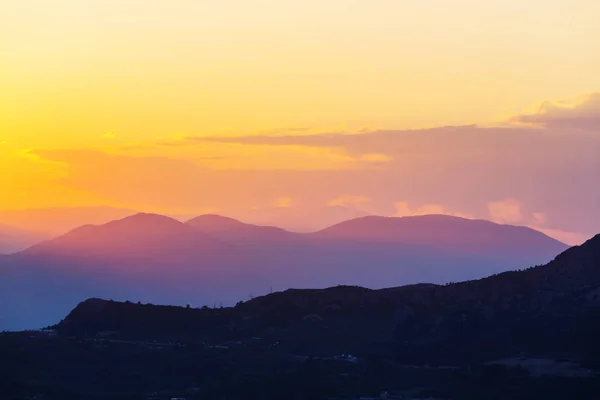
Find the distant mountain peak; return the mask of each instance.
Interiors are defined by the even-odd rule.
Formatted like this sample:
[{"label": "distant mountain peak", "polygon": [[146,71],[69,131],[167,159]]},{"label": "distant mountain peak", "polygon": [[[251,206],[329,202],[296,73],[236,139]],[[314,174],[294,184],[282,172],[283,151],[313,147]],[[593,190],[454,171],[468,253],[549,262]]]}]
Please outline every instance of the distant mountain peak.
[{"label": "distant mountain peak", "polygon": [[98,225],[135,214],[135,210],[117,208],[105,206],[93,206],[91,207],[66,207],[44,208],[0,211],[0,223],[7,224],[11,226],[19,227],[28,231],[39,232],[52,236],[61,235],[83,225],[88,224]]},{"label": "distant mountain peak", "polygon": [[369,215],[355,218],[341,222],[323,230],[324,231],[337,226],[341,226],[355,224],[377,223],[384,224],[398,224],[402,222],[418,222],[422,223],[426,222],[431,223],[442,223],[469,224],[502,225],[489,220],[468,218],[445,214],[426,214],[422,215],[392,216]]},{"label": "distant mountain peak", "polygon": [[536,230],[524,226],[504,225],[481,219],[470,219],[454,216],[435,214],[430,215],[395,217],[373,216],[365,216],[339,223],[314,234],[324,238],[340,238],[362,240],[376,240],[418,245],[438,245],[454,247],[459,246],[470,246],[474,250],[485,247],[491,247],[500,249],[504,246],[508,246],[513,249],[520,248],[524,251],[536,249],[558,253],[565,250],[568,246]]},{"label": "distant mountain peak", "polygon": [[99,232],[108,233],[112,232],[121,234],[138,235],[146,235],[154,233],[161,233],[168,234],[176,232],[187,231],[191,230],[186,225],[172,218],[163,215],[148,213],[139,213],[125,217],[121,219],[111,221],[103,224],[97,225],[88,224],[74,229],[64,235],[65,237],[91,234],[96,236]]},{"label": "distant mountain peak", "polygon": [[84,225],[56,238],[33,247],[25,251],[25,253],[46,254],[53,254],[57,252],[77,254],[84,250],[86,254],[119,255],[126,255],[142,257],[152,255],[168,256],[168,251],[172,251],[172,255],[176,255],[180,252],[198,251],[202,249],[223,249],[228,246],[216,239],[172,218],[162,215],[146,213],[140,213],[100,225]]},{"label": "distant mountain peak", "polygon": [[121,225],[129,224],[133,225],[146,226],[163,226],[167,225],[174,226],[180,226],[184,224],[170,217],[158,214],[150,213],[139,213],[114,221],[112,221],[104,225],[118,224]]},{"label": "distant mountain peak", "polygon": [[186,222],[187,225],[207,233],[250,233],[257,234],[258,232],[274,234],[290,235],[291,233],[279,227],[271,226],[256,225],[242,222],[232,218],[214,214],[205,214],[192,219]]},{"label": "distant mountain peak", "polygon": [[243,226],[247,224],[232,218],[219,215],[215,214],[205,214],[194,218],[186,222],[186,224],[194,226],[200,226],[208,228],[229,228]]}]

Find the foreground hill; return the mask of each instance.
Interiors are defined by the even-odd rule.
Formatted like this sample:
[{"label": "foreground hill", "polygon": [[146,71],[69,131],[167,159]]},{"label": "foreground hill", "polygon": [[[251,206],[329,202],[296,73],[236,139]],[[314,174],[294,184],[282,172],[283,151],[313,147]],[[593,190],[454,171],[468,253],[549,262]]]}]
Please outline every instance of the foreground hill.
[{"label": "foreground hill", "polygon": [[581,246],[569,249],[544,266],[496,275],[480,280],[446,285],[416,285],[378,290],[343,286],[326,289],[289,290],[253,299],[233,308],[191,309],[110,302],[94,299],[81,303],[58,325],[59,331],[70,334],[94,334],[109,330],[126,337],[164,337],[193,340],[242,339],[258,336],[279,342],[291,351],[320,352],[350,351],[363,354],[392,351],[404,362],[428,363],[433,362],[453,363],[478,362],[526,353],[550,357],[569,358],[592,364],[600,359],[600,347],[597,338],[600,333],[600,234]]},{"label": "foreground hill", "polygon": [[395,331],[395,337],[401,345],[403,353],[419,357],[429,351],[431,355],[453,357],[477,357],[483,354],[503,356],[509,353],[530,352],[552,353],[568,357],[574,355],[592,360],[600,360],[600,345],[597,340],[600,330],[600,234],[581,245],[567,250],[546,265],[515,272],[507,272],[476,281],[465,282],[434,289],[425,297],[407,304],[402,318]]},{"label": "foreground hill", "polygon": [[[0,260],[0,329],[14,330],[48,325],[64,314],[83,298],[96,297],[179,305],[232,304],[256,295],[294,287],[325,287],[342,284],[367,286],[374,289],[423,282],[442,283],[479,278],[490,274],[547,262],[566,246],[530,229],[442,216],[416,217],[412,219],[371,217],[352,221],[327,231],[310,234],[292,233],[278,228],[252,225],[216,215],[201,216],[185,223],[161,215],[137,214],[101,225],[86,225],[61,236]],[[356,232],[366,235],[367,239],[357,239]]]}]

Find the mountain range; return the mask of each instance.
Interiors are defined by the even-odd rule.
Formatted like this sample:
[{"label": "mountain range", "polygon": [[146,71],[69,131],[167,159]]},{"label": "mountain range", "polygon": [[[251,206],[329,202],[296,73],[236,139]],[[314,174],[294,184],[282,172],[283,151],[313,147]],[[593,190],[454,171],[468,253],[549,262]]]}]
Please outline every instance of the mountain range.
[{"label": "mountain range", "polygon": [[84,224],[102,224],[136,214],[136,211],[128,209],[103,206],[96,207],[62,207],[33,209],[11,210],[4,210],[0,211],[0,224],[16,227],[24,231],[36,232],[40,232],[46,235],[46,238],[64,234]]},{"label": "mountain range", "polygon": [[572,360],[599,368],[600,347],[597,340],[600,330],[600,234],[581,245],[568,249],[546,265],[493,275],[483,279],[445,285],[423,284],[374,290],[353,286],[338,286],[325,289],[288,290],[256,298],[229,308],[201,309],[145,305],[90,299],[79,304],[57,327],[61,333],[72,335],[93,335],[108,331],[127,339],[161,339],[193,341],[238,340],[260,337],[269,342],[281,343],[288,352],[310,354],[350,352],[363,356],[380,352],[392,354],[402,363],[465,365],[521,355]]},{"label": "mountain range", "polygon": [[305,234],[290,232],[279,228],[246,224],[233,219],[215,215],[204,215],[184,223],[168,217],[154,214],[136,214],[100,225],[86,225],[12,255],[0,257],[0,329],[36,328],[52,323],[82,298],[97,297],[170,304],[230,304],[271,291],[297,287],[321,288],[338,284],[362,285],[375,289],[389,286],[424,282],[441,284],[452,281],[480,278],[490,274],[545,263],[568,246],[532,229],[439,215],[397,218],[368,216],[347,221],[318,232]]},{"label": "mountain range", "polygon": [[30,247],[39,242],[49,239],[49,235],[33,231],[29,231],[19,228],[7,225],[0,225],[0,254],[8,254],[18,252]]},{"label": "mountain range", "polygon": [[[64,234],[84,224],[92,224],[97,225],[137,214],[139,211],[130,209],[106,206],[89,206],[87,207],[56,207],[32,209],[0,210],[0,225],[8,225],[25,231],[40,232],[50,237]],[[368,215],[368,213],[344,206],[338,205],[329,205],[321,208],[315,208],[299,214],[297,210],[286,208],[274,208],[262,210],[251,210],[238,218],[248,222],[259,225],[273,225],[297,232],[313,232],[344,221]],[[179,221],[185,221],[195,218],[198,214],[180,213],[169,214],[169,216]]]}]

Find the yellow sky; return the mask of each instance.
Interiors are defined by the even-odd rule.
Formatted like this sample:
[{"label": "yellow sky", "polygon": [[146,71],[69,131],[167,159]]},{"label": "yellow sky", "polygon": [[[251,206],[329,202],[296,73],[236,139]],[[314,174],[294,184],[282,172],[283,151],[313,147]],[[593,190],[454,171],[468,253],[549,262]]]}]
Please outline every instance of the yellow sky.
[{"label": "yellow sky", "polygon": [[323,170],[379,168],[390,160],[380,151],[351,156],[341,148],[290,146],[282,148],[235,143],[182,144],[183,137],[279,133],[350,132],[491,123],[522,113],[543,101],[568,98],[600,89],[600,2],[593,0],[514,0],[492,1],[470,0],[304,0],[300,1],[96,0],[21,0],[0,2],[0,209],[65,205],[110,204],[132,206],[90,190],[66,186],[59,181],[71,175],[68,160],[50,161],[39,156],[38,150],[96,149],[108,154],[188,160],[199,166],[220,169],[270,169]]},{"label": "yellow sky", "polygon": [[144,139],[169,136],[177,133],[198,134],[300,127],[370,127],[401,128],[488,122],[500,116],[510,115],[540,100],[568,97],[600,87],[600,50],[599,4],[594,0],[477,1],[473,0],[368,1],[336,0],[275,1],[117,0],[19,0],[0,4],[1,83],[0,104],[2,111],[0,130],[4,141],[17,142],[21,147],[78,145],[99,142],[107,131],[125,138]]}]

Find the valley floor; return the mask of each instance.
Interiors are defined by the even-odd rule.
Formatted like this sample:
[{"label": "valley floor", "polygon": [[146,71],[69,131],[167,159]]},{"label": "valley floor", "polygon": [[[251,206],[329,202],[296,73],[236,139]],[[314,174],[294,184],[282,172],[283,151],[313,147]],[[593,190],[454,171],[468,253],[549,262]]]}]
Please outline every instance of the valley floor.
[{"label": "valley floor", "polygon": [[123,340],[98,337],[62,337],[50,333],[25,332],[0,335],[0,399],[16,399],[122,399],[159,400],[176,398],[195,399],[365,399],[490,399],[594,399],[600,391],[600,379],[596,373],[573,377],[532,374],[512,360],[512,365],[429,366],[405,365],[382,354],[351,356],[331,353],[317,356],[290,353],[275,343],[263,343],[260,339],[223,343],[190,343]]}]

